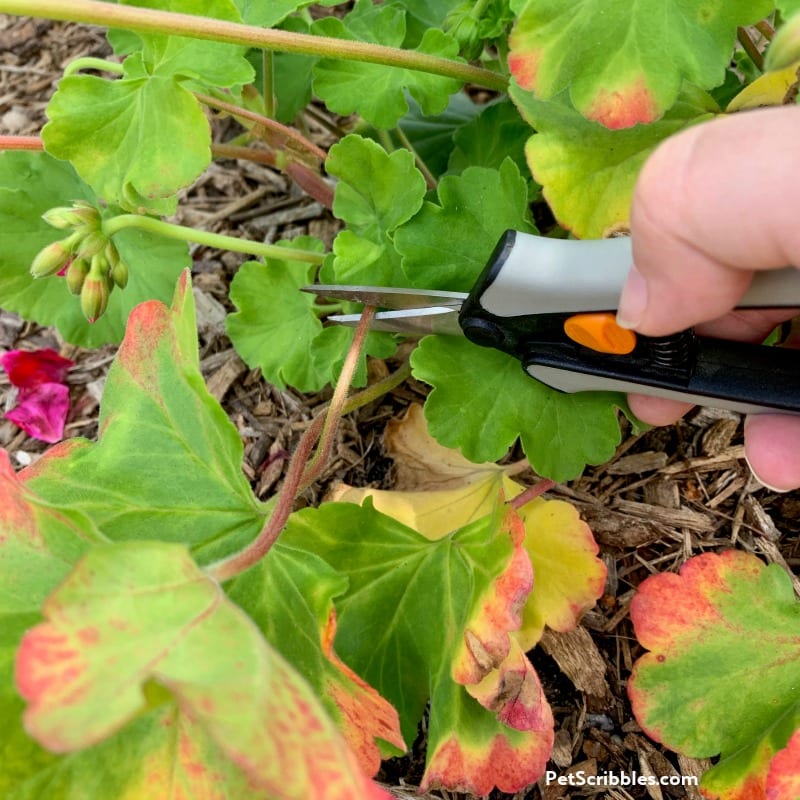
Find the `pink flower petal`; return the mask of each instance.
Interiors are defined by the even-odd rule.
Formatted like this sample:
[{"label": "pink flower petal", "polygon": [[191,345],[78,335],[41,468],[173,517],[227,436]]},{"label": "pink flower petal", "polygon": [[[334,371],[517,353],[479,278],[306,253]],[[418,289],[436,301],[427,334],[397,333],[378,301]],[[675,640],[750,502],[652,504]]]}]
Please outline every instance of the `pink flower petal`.
[{"label": "pink flower petal", "polygon": [[48,348],[32,351],[12,350],[0,356],[0,362],[7,373],[12,384],[20,389],[29,389],[44,383],[64,383],[68,369],[74,365],[72,361],[62,357],[54,350]]},{"label": "pink flower petal", "polygon": [[48,443],[54,443],[63,438],[63,431],[69,409],[69,391],[67,386],[59,383],[43,383],[31,389],[20,389],[17,406],[4,416],[16,424],[30,436]]}]

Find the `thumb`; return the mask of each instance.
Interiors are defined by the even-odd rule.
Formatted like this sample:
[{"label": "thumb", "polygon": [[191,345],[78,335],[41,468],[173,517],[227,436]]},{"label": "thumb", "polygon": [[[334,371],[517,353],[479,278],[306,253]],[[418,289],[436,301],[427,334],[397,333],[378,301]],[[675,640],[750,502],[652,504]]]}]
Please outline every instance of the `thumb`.
[{"label": "thumb", "polygon": [[796,210],[800,202],[800,181],[796,181],[796,168],[800,163],[800,106],[788,106],[744,113],[699,125],[665,141],[646,162],[637,182],[630,216],[634,265],[622,294],[618,314],[620,324],[651,336],[665,335],[719,317],[735,306],[748,287],[754,271],[800,264],[800,227],[796,223]]}]

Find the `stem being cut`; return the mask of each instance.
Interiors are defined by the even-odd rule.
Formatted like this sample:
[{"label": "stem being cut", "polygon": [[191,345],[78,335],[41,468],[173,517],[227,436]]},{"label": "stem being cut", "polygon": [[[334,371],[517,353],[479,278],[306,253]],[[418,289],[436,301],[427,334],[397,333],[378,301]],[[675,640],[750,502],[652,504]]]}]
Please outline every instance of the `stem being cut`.
[{"label": "stem being cut", "polygon": [[[330,455],[337,427],[342,415],[370,402],[401,383],[410,373],[410,367],[398,370],[395,374],[349,399],[347,394],[375,309],[367,306],[363,311],[326,414],[316,417],[302,438],[290,462],[286,477],[277,498],[276,505],[268,521],[254,541],[239,553],[209,566],[206,570],[209,575],[220,582],[231,579],[255,564],[266,555],[283,530],[292,511],[297,495],[320,475]],[[319,439],[319,447],[312,458],[311,453]]]}]

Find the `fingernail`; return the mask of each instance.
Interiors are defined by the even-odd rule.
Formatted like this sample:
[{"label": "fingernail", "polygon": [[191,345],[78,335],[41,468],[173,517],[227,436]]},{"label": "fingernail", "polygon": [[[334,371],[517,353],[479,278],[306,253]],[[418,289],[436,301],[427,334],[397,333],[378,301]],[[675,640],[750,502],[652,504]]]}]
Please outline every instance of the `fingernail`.
[{"label": "fingernail", "polygon": [[637,327],[641,323],[648,304],[648,295],[646,281],[636,267],[632,265],[621,294],[616,319],[617,323],[620,327],[632,329]]},{"label": "fingernail", "polygon": [[781,488],[773,486],[762,479],[754,469],[745,452],[745,461],[752,475],[762,486],[771,491],[780,494],[784,494],[793,490],[790,488]]}]

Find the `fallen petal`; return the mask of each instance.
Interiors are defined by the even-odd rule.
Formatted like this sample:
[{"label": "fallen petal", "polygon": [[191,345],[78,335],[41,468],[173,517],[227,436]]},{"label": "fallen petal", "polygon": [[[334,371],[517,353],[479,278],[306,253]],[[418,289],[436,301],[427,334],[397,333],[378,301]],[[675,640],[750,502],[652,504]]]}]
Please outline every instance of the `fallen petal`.
[{"label": "fallen petal", "polygon": [[74,362],[61,356],[54,350],[47,348],[34,351],[12,350],[0,356],[0,362],[7,373],[12,384],[21,389],[30,389],[44,383],[64,383],[68,369],[73,366]]},{"label": "fallen petal", "polygon": [[17,406],[4,416],[16,424],[30,436],[48,443],[54,443],[62,439],[64,427],[69,409],[69,391],[66,385],[59,383],[43,383],[32,388],[20,390]]}]

